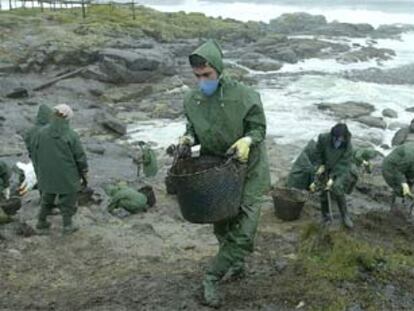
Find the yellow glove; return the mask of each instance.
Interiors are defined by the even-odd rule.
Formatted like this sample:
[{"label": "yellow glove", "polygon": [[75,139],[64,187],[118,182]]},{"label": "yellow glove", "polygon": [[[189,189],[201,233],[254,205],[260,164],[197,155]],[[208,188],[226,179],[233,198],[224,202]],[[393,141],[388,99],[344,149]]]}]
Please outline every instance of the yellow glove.
[{"label": "yellow glove", "polygon": [[363,159],[362,165],[367,173],[371,173],[373,168],[373,164],[371,162],[364,160]]},{"label": "yellow glove", "polygon": [[326,186],[325,190],[329,191],[333,185],[334,183],[333,179],[331,178],[330,178],[327,183]]},{"label": "yellow glove", "polygon": [[311,193],[315,192],[317,187],[315,182],[314,183],[313,181],[309,187],[310,192],[313,192]]},{"label": "yellow glove", "polygon": [[194,144],[194,138],[190,136],[186,135],[179,137],[179,145],[190,145],[190,146]]},{"label": "yellow glove", "polygon": [[8,200],[10,199],[10,188],[8,187],[4,189],[2,193],[5,199]]},{"label": "yellow glove", "polygon": [[317,171],[316,170],[316,175],[318,176],[324,173],[325,171],[325,167],[326,166],[323,165],[319,166],[319,167]]},{"label": "yellow glove", "polygon": [[404,197],[409,196],[407,197],[414,198],[413,194],[412,193],[408,184],[407,183],[403,183],[401,184],[403,195]]},{"label": "yellow glove", "polygon": [[247,162],[248,160],[250,148],[251,142],[252,144],[252,139],[249,137],[243,137],[235,142],[229,149],[228,152],[234,150],[236,151],[236,156],[239,161],[243,163]]}]

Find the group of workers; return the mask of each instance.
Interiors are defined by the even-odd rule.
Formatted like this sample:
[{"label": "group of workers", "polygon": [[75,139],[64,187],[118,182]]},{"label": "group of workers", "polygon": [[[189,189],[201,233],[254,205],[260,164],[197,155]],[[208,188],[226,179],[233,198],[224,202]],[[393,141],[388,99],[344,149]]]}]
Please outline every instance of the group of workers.
[{"label": "group of workers", "polygon": [[[230,153],[239,161],[247,164],[247,173],[239,212],[236,217],[214,224],[214,233],[218,241],[219,250],[205,274],[203,282],[203,297],[206,304],[214,307],[220,304],[218,284],[225,277],[238,277],[244,274],[246,256],[252,252],[260,214],[260,206],[264,195],[270,188],[270,176],[265,142],[266,130],[266,120],[259,93],[225,75],[222,50],[216,41],[209,40],[194,51],[189,57],[189,62],[197,81],[197,87],[191,90],[184,99],[184,110],[187,122],[185,134],[179,138],[178,151],[185,150],[194,145],[200,145],[200,155],[224,156]],[[82,183],[87,184],[88,163],[78,136],[68,125],[73,113],[68,105],[59,105],[51,109],[41,105],[36,127],[26,134],[25,141],[36,172],[41,199],[41,206],[36,227],[47,230],[51,226],[47,219],[56,203],[62,212],[64,232],[74,232],[77,228],[71,220],[76,211],[76,199]],[[329,203],[332,199],[337,202],[343,224],[348,228],[353,227],[345,196],[352,191],[358,178],[358,167],[362,167],[368,171],[372,168],[370,162],[379,152],[369,149],[353,149],[350,131],[344,123],[338,123],[328,132],[319,135],[317,141],[311,140],[296,160],[287,180],[287,187],[320,192],[322,220],[325,225],[332,222]],[[414,144],[406,143],[397,147],[383,160],[383,174],[386,181],[394,190],[396,195],[413,197],[410,188],[414,174]],[[146,198],[119,186],[106,188],[107,193],[117,197],[110,206],[111,212],[123,198],[120,194],[129,194],[131,199],[126,204],[131,212],[139,211],[147,202]],[[0,166],[0,195],[8,199],[8,173]],[[141,145],[146,161],[155,156]],[[141,207],[130,206],[139,201]]]}]

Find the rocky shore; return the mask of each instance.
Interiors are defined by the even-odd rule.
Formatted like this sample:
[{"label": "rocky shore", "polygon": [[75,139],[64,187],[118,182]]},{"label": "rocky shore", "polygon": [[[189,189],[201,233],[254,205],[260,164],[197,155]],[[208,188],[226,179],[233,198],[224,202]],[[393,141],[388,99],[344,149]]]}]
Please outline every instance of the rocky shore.
[{"label": "rocky shore", "polygon": [[[60,217],[54,217],[52,234],[48,237],[29,234],[24,238],[24,228],[34,226],[39,202],[38,194],[33,192],[26,196],[15,222],[0,227],[0,310],[204,310],[199,303],[199,285],[204,267],[215,253],[217,246],[210,226],[193,225],[183,220],[175,198],[166,194],[164,180],[172,160],[165,154],[165,146],[150,140],[158,155],[160,171],[154,179],[137,179],[135,166],[132,161],[138,147],[128,142],[128,127],[141,122],[155,119],[182,120],[182,97],[194,81],[187,60],[187,55],[207,37],[215,37],[222,42],[228,62],[228,73],[252,85],[260,82],[254,72],[270,72],[276,75],[283,66],[311,58],[328,59],[347,64],[371,60],[382,62],[395,56],[395,51],[376,47],[376,39],[397,37],[413,28],[387,25],[376,28],[366,24],[328,23],[324,17],[300,13],[283,15],[267,24],[252,22],[244,23],[229,19],[213,19],[197,13],[162,13],[143,7],[136,8],[136,20],[131,19],[130,10],[91,5],[84,21],[78,10],[42,13],[34,9],[0,13],[0,158],[11,164],[28,160],[21,135],[33,122],[39,104],[67,103],[74,108],[73,126],[80,135],[90,162],[90,186],[95,189],[98,200],[80,208],[77,217],[82,230],[70,237],[61,237],[58,232]],[[314,200],[310,200],[301,219],[287,224],[274,217],[271,196],[264,202],[256,249],[248,262],[248,277],[240,282],[225,283],[226,310],[394,310],[411,309],[414,305],[414,249],[411,242],[414,229],[402,216],[388,214],[390,194],[381,177],[380,158],[375,161],[374,174],[361,179],[356,190],[350,199],[356,220],[356,230],[348,235],[339,229],[328,236],[336,256],[349,256],[350,263],[337,262],[333,257],[331,264],[338,269],[324,274],[323,265],[315,267],[313,250],[319,233],[314,227],[319,215]],[[147,213],[119,220],[105,210],[107,199],[101,186],[121,180],[135,186],[151,184],[156,191],[157,205]],[[357,145],[380,145],[384,129],[390,129],[396,111],[382,110],[382,117],[372,116],[376,108],[373,103],[357,102],[332,103],[314,102],[320,111],[340,119],[354,120],[379,131],[377,135],[356,138]],[[349,80],[397,84],[414,84],[414,71],[411,65],[403,68],[350,71],[343,75]],[[287,174],[292,161],[303,146],[276,144],[271,136],[267,138],[273,183]],[[332,40],[338,38],[366,38],[364,44]],[[353,254],[333,247],[344,243],[353,248]],[[379,246],[374,254],[368,247],[373,243]]]}]

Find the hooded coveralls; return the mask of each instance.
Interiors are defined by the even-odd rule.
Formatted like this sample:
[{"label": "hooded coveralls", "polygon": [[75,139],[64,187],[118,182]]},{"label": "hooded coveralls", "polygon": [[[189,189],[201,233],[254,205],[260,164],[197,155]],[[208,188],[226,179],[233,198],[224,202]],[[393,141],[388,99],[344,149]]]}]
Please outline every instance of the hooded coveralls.
[{"label": "hooded coveralls", "polygon": [[[337,149],[334,148],[331,133],[319,134],[316,149],[316,166],[325,165],[325,170],[327,178],[332,178],[334,181],[331,191],[333,198],[337,201],[341,214],[346,213],[346,202],[345,195],[351,187],[351,179],[352,159],[353,153],[350,138],[345,145],[343,145]],[[327,191],[323,191],[320,198],[321,200],[321,206],[322,216],[325,220],[328,216],[329,211],[328,200],[328,196]]]},{"label": "hooded coveralls", "polygon": [[[0,201],[2,201],[6,198],[3,197],[3,191],[7,188],[9,187],[10,183],[11,171],[7,164],[5,162],[1,161],[0,162]],[[0,224],[5,223],[9,221],[9,216],[5,213],[1,207],[0,208]]]},{"label": "hooded coveralls", "polygon": [[63,226],[70,226],[72,217],[76,212],[76,203],[78,191],[80,190],[80,183],[81,175],[87,172],[88,168],[87,159],[79,138],[78,134],[70,128],[68,120],[55,116],[53,116],[49,125],[42,128],[33,140],[33,160],[36,164],[36,171],[39,188],[42,192],[42,198],[41,209],[39,215],[39,222],[45,222],[47,217],[54,206],[55,197],[59,195],[59,206],[63,219]]},{"label": "hooded coveralls", "polygon": [[227,150],[240,138],[248,136],[252,139],[248,163],[247,173],[240,211],[238,215],[233,219],[214,224],[214,231],[219,243],[219,251],[207,272],[207,278],[218,280],[231,268],[242,268],[244,264],[244,259],[246,255],[253,251],[254,238],[256,233],[260,211],[260,204],[262,195],[270,187],[270,179],[266,149],[264,140],[266,133],[266,121],[259,94],[250,88],[223,75],[222,51],[215,41],[208,41],[193,52],[206,60],[214,68],[220,76],[219,87],[212,96],[206,96],[197,89],[192,90],[186,97],[184,103],[185,114],[188,120],[186,134],[195,138],[195,143],[201,145],[200,154],[205,155],[224,156]]},{"label": "hooded coveralls", "polygon": [[402,196],[402,190],[401,183],[407,183],[412,186],[414,181],[414,143],[408,143],[396,147],[390,154],[385,157],[382,166],[382,172],[384,179],[388,185],[392,188],[397,196]]},{"label": "hooded coveralls", "polygon": [[[24,141],[29,154],[29,157],[32,158],[32,151],[33,139],[37,134],[41,128],[49,123],[50,118],[52,114],[52,109],[48,106],[44,104],[41,104],[38,109],[36,120],[36,122],[34,126],[25,132],[24,137]],[[32,164],[35,166],[35,163]]]},{"label": "hooded coveralls", "polygon": [[108,209],[109,212],[113,212],[116,209],[122,208],[129,212],[133,214],[144,212],[148,209],[147,201],[147,197],[143,194],[127,186],[111,186],[106,190],[107,194],[111,197]]},{"label": "hooded coveralls", "polygon": [[[314,180],[315,176],[315,172],[317,169],[317,157],[316,142],[312,139],[302,151],[293,164],[289,173],[286,186],[289,188],[294,188],[304,190],[308,190],[310,185]],[[360,148],[353,151],[351,173],[349,176],[349,180],[347,183],[349,186],[346,191],[347,194],[351,193],[358,179],[358,169],[363,163],[363,161],[368,161],[374,158],[378,153],[376,150],[367,148]]]}]

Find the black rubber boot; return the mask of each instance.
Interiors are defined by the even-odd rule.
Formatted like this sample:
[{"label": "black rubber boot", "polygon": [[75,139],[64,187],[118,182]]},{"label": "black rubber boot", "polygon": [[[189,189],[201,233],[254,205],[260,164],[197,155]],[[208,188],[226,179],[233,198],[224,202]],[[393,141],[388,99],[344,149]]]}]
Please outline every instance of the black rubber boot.
[{"label": "black rubber boot", "polygon": [[337,198],[338,207],[340,212],[342,223],[346,228],[351,229],[355,226],[354,225],[350,216],[348,212],[348,210],[345,196],[339,196],[341,197]]}]

